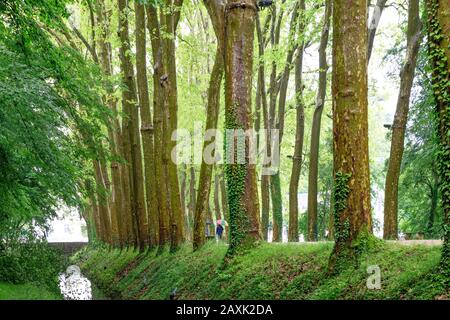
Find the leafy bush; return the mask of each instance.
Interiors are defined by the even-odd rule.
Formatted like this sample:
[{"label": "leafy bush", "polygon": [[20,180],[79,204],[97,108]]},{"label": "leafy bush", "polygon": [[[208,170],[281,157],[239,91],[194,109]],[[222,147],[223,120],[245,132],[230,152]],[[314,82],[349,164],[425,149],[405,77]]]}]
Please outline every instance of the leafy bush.
[{"label": "leafy bush", "polygon": [[45,286],[52,290],[58,291],[58,274],[62,271],[66,265],[66,261],[61,253],[56,249],[50,247],[44,242],[36,241],[29,243],[11,243],[6,246],[0,247],[0,282],[7,282],[15,284],[34,283]]}]

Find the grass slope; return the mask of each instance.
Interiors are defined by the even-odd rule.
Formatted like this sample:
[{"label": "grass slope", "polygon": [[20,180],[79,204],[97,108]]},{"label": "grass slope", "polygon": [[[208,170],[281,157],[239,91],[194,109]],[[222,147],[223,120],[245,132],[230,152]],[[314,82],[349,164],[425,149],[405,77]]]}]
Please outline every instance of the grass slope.
[{"label": "grass slope", "polygon": [[[434,275],[440,258],[441,246],[403,246],[382,242],[361,257],[361,263],[358,268],[350,267],[337,276],[327,276],[327,263],[333,245],[329,243],[307,244],[263,244],[243,255],[235,258],[225,266],[221,263],[228,247],[211,242],[202,249],[193,253],[190,247],[186,246],[173,253],[152,251],[142,254],[130,249],[122,251],[93,246],[84,249],[73,257],[73,262],[78,263],[85,274],[109,296],[124,299],[167,299],[176,287],[178,299],[448,299],[449,295]],[[376,264],[381,270],[381,290],[369,290],[366,285],[368,276],[367,267]]]},{"label": "grass slope", "polygon": [[0,283],[0,300],[60,300],[63,298],[59,294],[49,291],[42,286],[31,284],[18,284]]}]

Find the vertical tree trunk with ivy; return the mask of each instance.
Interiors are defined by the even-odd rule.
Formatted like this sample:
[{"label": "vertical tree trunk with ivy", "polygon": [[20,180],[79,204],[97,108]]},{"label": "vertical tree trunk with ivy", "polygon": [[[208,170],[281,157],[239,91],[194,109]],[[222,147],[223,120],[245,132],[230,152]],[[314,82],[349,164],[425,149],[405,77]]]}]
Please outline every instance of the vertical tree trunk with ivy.
[{"label": "vertical tree trunk with ivy", "polygon": [[[251,129],[253,122],[251,115],[251,101],[253,58],[253,45],[255,25],[255,17],[257,13],[255,0],[228,0],[225,12],[226,25],[225,32],[225,129],[230,130],[240,129],[244,130]],[[260,233],[259,210],[255,165],[249,163],[249,142],[246,138],[244,154],[245,164],[227,163],[225,169],[230,216],[230,243],[228,255],[232,255],[237,251],[254,245],[261,237]],[[238,147],[234,138],[232,142],[227,141],[226,158],[236,158]],[[234,156],[229,149],[229,145],[234,145]]]},{"label": "vertical tree trunk with ivy", "polygon": [[439,141],[439,150],[437,156],[437,165],[439,176],[441,177],[440,186],[440,191],[442,199],[444,242],[442,250],[441,263],[441,271],[445,280],[445,284],[447,291],[450,287],[450,179],[450,135],[448,134],[450,131],[450,88],[448,84],[450,80],[450,3],[446,0],[427,0],[426,3],[428,42],[428,54],[432,71],[432,85],[436,106],[436,124]]},{"label": "vertical tree trunk with ivy", "polygon": [[146,37],[145,6],[137,1],[135,3],[135,19],[136,51],[136,64],[137,84],[139,100],[139,104],[141,117],[141,127],[140,131],[142,136],[142,141],[144,156],[145,182],[146,200],[146,205],[148,217],[148,242],[151,247],[158,245],[159,241],[159,228],[156,195],[156,186],[154,176],[155,168],[154,153],[153,132],[152,117],[150,107],[147,72],[146,53]]},{"label": "vertical tree trunk with ivy", "polygon": [[[215,59],[213,68],[211,73],[208,92],[208,99],[207,114],[205,130],[216,129],[218,120],[220,104],[221,87],[224,70],[223,52],[224,48],[224,30],[225,26],[224,15],[225,3],[220,0],[205,1],[204,4],[207,9],[209,15],[213,26],[217,41],[217,46]],[[199,181],[199,189],[198,189],[194,222],[194,231],[193,246],[195,250],[201,247],[205,241],[205,215],[207,206],[206,202],[209,201],[211,186],[213,164],[208,164],[203,160],[201,165]],[[210,144],[215,141],[204,141],[203,150]]]},{"label": "vertical tree trunk with ivy", "polygon": [[122,81],[126,87],[122,93],[122,101],[124,116],[124,140],[128,139],[127,146],[128,150],[123,150],[130,153],[131,167],[131,172],[132,208],[136,223],[135,230],[136,228],[139,248],[143,251],[148,239],[148,233],[147,216],[145,204],[145,195],[143,179],[143,172],[141,148],[139,128],[139,115],[134,75],[134,70],[130,54],[131,50],[130,43],[128,23],[128,14],[125,0],[118,0],[119,16],[120,56],[122,75]]},{"label": "vertical tree trunk with ivy", "polygon": [[338,271],[342,262],[355,257],[358,249],[355,245],[360,237],[372,232],[370,192],[370,184],[368,144],[367,53],[367,0],[333,0],[333,77],[332,81],[333,111],[333,130],[334,142],[333,146],[334,170],[334,199],[335,245],[330,260],[330,271]]},{"label": "vertical tree trunk with ivy", "polygon": [[405,61],[400,74],[400,87],[395,115],[392,130],[392,138],[389,162],[386,178],[385,190],[384,213],[384,228],[383,239],[398,239],[398,187],[400,174],[400,170],[404,148],[404,141],[406,126],[408,118],[410,96],[414,78],[417,59],[421,38],[421,24],[419,14],[419,0],[410,0],[408,10],[407,48]]},{"label": "vertical tree trunk with ivy", "polygon": [[326,3],[323,26],[319,49],[319,73],[318,90],[315,103],[311,133],[309,168],[308,185],[308,207],[307,211],[308,223],[307,241],[317,241],[318,231],[317,233],[318,201],[318,171],[320,138],[321,122],[322,114],[325,103],[327,82],[327,75],[328,67],[326,53],[328,43],[330,20],[332,9],[332,0],[327,0]]}]

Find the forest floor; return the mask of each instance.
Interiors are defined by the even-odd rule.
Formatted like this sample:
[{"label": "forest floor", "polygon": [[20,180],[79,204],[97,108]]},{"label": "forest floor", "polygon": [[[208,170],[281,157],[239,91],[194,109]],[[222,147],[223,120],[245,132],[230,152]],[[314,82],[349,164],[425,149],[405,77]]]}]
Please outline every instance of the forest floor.
[{"label": "forest floor", "polygon": [[52,292],[46,289],[42,285],[26,284],[20,284],[0,283],[0,300],[62,300],[62,296],[58,293]]},{"label": "forest floor", "polygon": [[[333,243],[303,244],[262,244],[243,255],[238,256],[224,265],[223,259],[227,249],[226,245],[212,241],[199,251],[193,253],[190,246],[183,247],[174,253],[151,251],[141,254],[133,250],[112,250],[96,245],[89,246],[72,257],[73,263],[77,263],[82,269],[84,274],[92,281],[107,295],[113,298],[128,299],[167,299],[174,290],[178,299],[425,299],[450,299],[450,292],[446,292],[436,271],[439,264],[441,245],[434,243],[406,245],[381,241],[374,247],[360,257],[359,267],[349,267],[336,276],[327,275],[328,258],[333,247]],[[375,268],[380,271],[381,280],[379,289],[368,289],[367,282],[372,283]]]}]

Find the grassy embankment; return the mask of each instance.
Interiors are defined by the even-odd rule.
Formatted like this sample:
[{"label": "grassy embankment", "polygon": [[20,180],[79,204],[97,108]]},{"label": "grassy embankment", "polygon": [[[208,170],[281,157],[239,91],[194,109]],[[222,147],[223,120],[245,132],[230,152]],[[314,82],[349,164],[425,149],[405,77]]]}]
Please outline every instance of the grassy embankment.
[{"label": "grassy embankment", "polygon": [[40,285],[28,284],[18,284],[0,283],[0,300],[61,300],[62,296],[56,292],[50,291],[44,287]]},{"label": "grassy embankment", "polygon": [[[175,253],[150,251],[144,255],[130,249],[121,251],[92,246],[83,250],[73,257],[73,261],[79,264],[85,274],[106,294],[112,297],[127,299],[168,299],[171,292],[176,288],[177,299],[444,299],[449,298],[449,293],[445,291],[435,274],[439,262],[441,246],[425,246],[421,245],[407,246],[380,242],[380,244],[363,255],[359,268],[349,268],[337,276],[327,276],[327,263],[332,247],[332,243],[306,244],[263,244],[244,255],[237,257],[225,267],[221,264],[227,247],[221,244],[210,243],[194,254],[189,246],[185,246]],[[378,265],[381,271],[381,290],[368,289],[366,283],[370,275],[367,271],[367,266]]]}]

